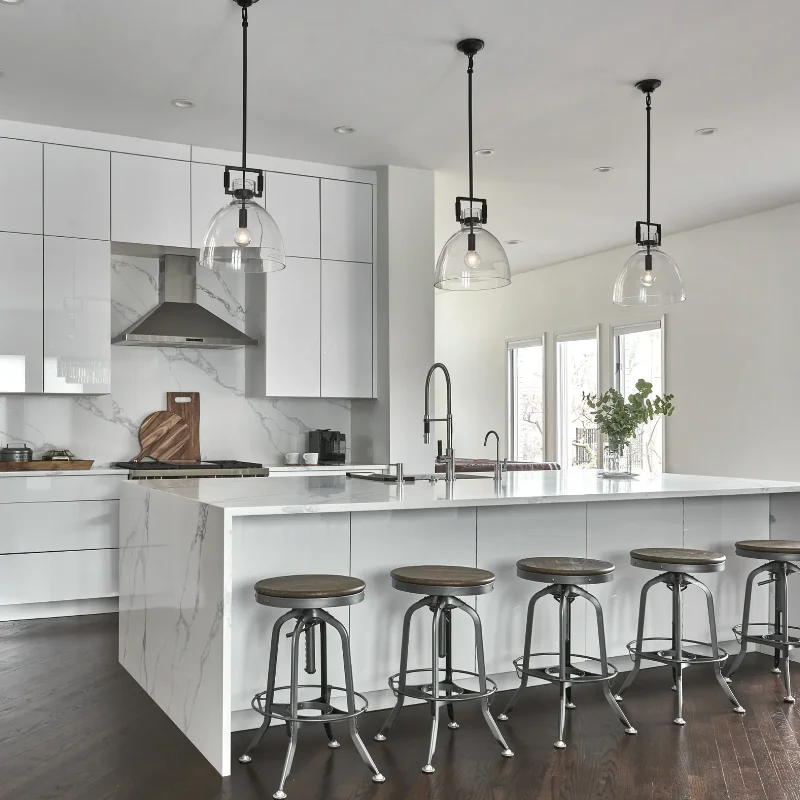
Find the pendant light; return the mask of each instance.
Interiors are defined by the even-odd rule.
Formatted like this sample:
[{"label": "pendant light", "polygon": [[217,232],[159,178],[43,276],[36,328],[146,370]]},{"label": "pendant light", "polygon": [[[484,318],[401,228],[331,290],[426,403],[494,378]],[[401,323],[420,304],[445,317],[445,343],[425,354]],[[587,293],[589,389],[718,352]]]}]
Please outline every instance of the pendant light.
[{"label": "pendant light", "polygon": [[434,283],[437,288],[448,290],[479,290],[499,288],[510,284],[511,280],[508,258],[499,240],[483,227],[486,223],[488,214],[487,200],[474,198],[472,84],[474,56],[485,46],[481,39],[465,39],[457,43],[457,50],[468,57],[468,134],[469,156],[469,197],[456,197],[455,205],[456,219],[462,229],[452,236],[443,247],[437,262]]},{"label": "pendant light", "polygon": [[[247,167],[248,32],[248,10],[257,0],[233,0],[241,8],[243,39],[242,51],[243,61],[243,80],[242,161],[241,166],[225,166],[223,178],[225,193],[234,198],[213,217],[206,231],[199,260],[201,266],[214,270],[228,270],[250,273],[263,273],[281,270],[285,267],[285,256],[282,236],[272,216],[255,199],[264,196],[264,171]],[[231,183],[231,172],[242,175]]]},{"label": "pendant light", "polygon": [[647,159],[646,176],[647,195],[646,220],[636,222],[636,243],[639,248],[627,261],[615,284],[613,298],[615,303],[622,306],[658,306],[685,301],[685,291],[680,271],[672,258],[661,250],[661,225],[651,222],[651,95],[662,83],[657,79],[647,79],[638,82],[635,87],[645,94],[646,100]]}]

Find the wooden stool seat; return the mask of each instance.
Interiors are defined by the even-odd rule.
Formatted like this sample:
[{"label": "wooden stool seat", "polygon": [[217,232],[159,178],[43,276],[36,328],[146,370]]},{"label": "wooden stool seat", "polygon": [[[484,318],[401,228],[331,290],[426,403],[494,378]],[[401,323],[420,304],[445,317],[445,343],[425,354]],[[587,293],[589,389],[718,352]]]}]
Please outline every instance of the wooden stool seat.
[{"label": "wooden stool seat", "polygon": [[276,597],[301,600],[310,600],[349,597],[364,592],[366,585],[364,581],[357,578],[347,576],[323,574],[310,574],[283,576],[264,579],[256,583],[254,587],[256,594],[265,597]]},{"label": "wooden stool seat", "polygon": [[[702,550],[683,548],[642,548],[629,551],[632,562],[635,566],[645,566],[649,568],[684,572],[699,571],[715,571],[723,569],[727,558],[724,554]],[[698,569],[693,571],[693,567]]]},{"label": "wooden stool seat", "polygon": [[518,560],[517,565],[518,569],[526,572],[568,577],[585,577],[605,575],[612,573],[615,567],[612,563],[596,559],[564,557],[535,557]]},{"label": "wooden stool seat", "polygon": [[471,588],[492,585],[496,577],[492,572],[482,569],[469,567],[438,565],[420,565],[397,568],[391,571],[391,578],[397,582],[418,586],[422,588],[439,587]]},{"label": "wooden stool seat", "polygon": [[774,560],[784,557],[788,560],[800,560],[800,541],[792,540],[765,540],[745,540],[736,542],[735,546],[738,554],[750,557],[758,557],[762,555],[767,558]]}]

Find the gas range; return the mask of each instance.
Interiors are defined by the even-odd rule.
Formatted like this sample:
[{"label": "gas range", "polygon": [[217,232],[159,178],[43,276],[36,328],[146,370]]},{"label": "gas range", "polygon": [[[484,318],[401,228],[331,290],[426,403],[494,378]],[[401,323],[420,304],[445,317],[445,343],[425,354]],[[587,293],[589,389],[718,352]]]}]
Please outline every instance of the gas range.
[{"label": "gas range", "polygon": [[115,467],[128,470],[128,479],[135,480],[161,479],[203,478],[269,477],[269,469],[257,463],[244,462],[229,460],[219,460],[184,464],[153,461],[131,462],[121,462],[114,464]]}]

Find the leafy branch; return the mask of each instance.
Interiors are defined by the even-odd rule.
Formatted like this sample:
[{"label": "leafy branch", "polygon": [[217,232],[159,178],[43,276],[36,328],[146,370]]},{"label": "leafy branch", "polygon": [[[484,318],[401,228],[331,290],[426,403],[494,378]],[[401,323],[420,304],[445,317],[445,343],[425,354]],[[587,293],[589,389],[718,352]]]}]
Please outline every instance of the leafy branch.
[{"label": "leafy branch", "polygon": [[590,411],[588,415],[606,437],[611,452],[621,452],[625,444],[636,436],[638,429],[658,416],[670,416],[674,413],[673,395],[651,397],[653,390],[652,384],[640,378],[636,384],[637,392],[629,395],[626,402],[624,397],[615,389],[610,389],[600,396],[583,394],[583,399]]}]

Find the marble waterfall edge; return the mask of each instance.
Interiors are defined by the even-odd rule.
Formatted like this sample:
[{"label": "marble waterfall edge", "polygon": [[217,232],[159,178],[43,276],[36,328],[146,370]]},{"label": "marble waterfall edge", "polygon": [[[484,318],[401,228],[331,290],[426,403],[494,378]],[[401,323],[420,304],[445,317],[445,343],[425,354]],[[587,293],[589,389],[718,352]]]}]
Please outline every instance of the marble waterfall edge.
[{"label": "marble waterfall edge", "polygon": [[122,486],[119,564],[120,593],[119,610],[119,662],[221,774],[227,774],[230,760],[230,653],[231,537],[219,534],[224,528],[224,511],[202,504],[139,491],[135,483]]},{"label": "marble waterfall edge", "polygon": [[[66,448],[101,465],[127,459],[138,453],[138,426],[148,413],[166,408],[166,391],[199,391],[201,395],[201,444],[203,457],[248,460],[269,464],[283,463],[283,454],[305,450],[308,431],[319,427],[337,429],[350,435],[350,401],[344,400],[264,398],[246,398],[244,391],[244,349],[222,350],[114,346],[112,350],[112,394],[99,396],[64,396],[6,395],[0,398],[0,434],[5,440],[29,442],[37,454],[54,447]],[[123,330],[158,303],[158,258],[111,256],[112,336]],[[244,284],[240,275],[221,276],[204,269],[198,269],[198,302],[238,328],[244,329]]]}]

